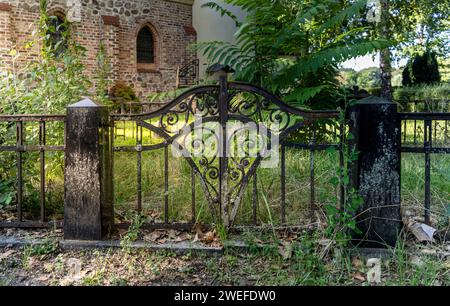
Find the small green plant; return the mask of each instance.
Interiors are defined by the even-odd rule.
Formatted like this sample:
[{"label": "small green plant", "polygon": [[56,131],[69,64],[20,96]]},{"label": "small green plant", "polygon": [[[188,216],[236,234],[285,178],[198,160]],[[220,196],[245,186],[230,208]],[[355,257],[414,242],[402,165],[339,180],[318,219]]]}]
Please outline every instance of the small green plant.
[{"label": "small green plant", "polygon": [[215,226],[215,228],[216,232],[220,240],[223,242],[227,240],[228,240],[228,231],[226,227],[221,223],[220,223]]},{"label": "small green plant", "polygon": [[109,78],[111,71],[111,65],[108,57],[106,51],[105,47],[103,43],[101,43],[100,48],[98,52],[96,57],[97,63],[97,68],[95,72],[95,78],[97,81],[96,88],[96,92],[95,101],[107,106],[112,106],[112,102],[109,97],[108,90],[111,84],[111,80]]},{"label": "small green plant", "polygon": [[9,206],[15,197],[14,183],[11,181],[0,181],[0,208],[3,208]]},{"label": "small green plant", "polygon": [[120,242],[121,246],[124,251],[129,252],[131,247],[131,244],[137,240],[139,236],[139,233],[141,228],[145,222],[145,216],[144,216],[140,214],[134,214],[131,218],[131,222],[129,228],[127,232],[122,238]]},{"label": "small green plant", "polygon": [[117,81],[111,89],[111,96],[114,98],[119,99],[123,99],[124,101],[133,102],[138,102],[139,100],[132,87],[129,85],[122,81]]},{"label": "small green plant", "polygon": [[45,239],[43,243],[35,244],[30,244],[25,246],[22,253],[22,264],[25,269],[29,269],[29,258],[35,256],[41,256],[53,254],[57,251],[58,247],[58,246],[57,242],[49,239]]},{"label": "small green plant", "polygon": [[[350,184],[350,178],[348,166],[351,163],[357,161],[358,153],[354,148],[349,147],[348,141],[350,141],[355,137],[349,132],[344,131],[344,135],[342,137],[342,152],[344,159],[343,167],[339,166],[336,170],[336,176],[331,178],[331,182],[336,188],[342,185],[344,189],[343,200],[343,207],[335,207],[338,199],[336,198],[325,206],[326,214],[328,221],[328,226],[325,232],[328,238],[342,246],[346,247],[351,238],[352,233],[360,234],[362,232],[357,228],[355,215],[360,207],[363,203],[363,199],[358,193]],[[343,110],[341,110],[339,117],[339,121],[341,125],[346,126],[346,109],[354,103],[354,101],[350,101]],[[330,151],[335,150],[332,147]],[[343,100],[346,100],[345,95]]]}]

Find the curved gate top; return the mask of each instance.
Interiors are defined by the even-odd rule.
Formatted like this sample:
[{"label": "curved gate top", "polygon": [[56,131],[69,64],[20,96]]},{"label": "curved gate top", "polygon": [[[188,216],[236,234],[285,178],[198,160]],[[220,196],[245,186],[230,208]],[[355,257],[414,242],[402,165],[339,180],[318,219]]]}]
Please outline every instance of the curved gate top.
[{"label": "curved gate top", "polygon": [[[307,111],[291,107],[274,95],[257,86],[238,82],[228,82],[225,75],[220,78],[219,85],[202,86],[188,90],[159,110],[150,113],[133,115],[112,115],[112,121],[134,121],[141,130],[141,138],[137,137],[137,147],[115,147],[115,151],[138,151],[138,181],[139,177],[141,152],[164,148],[166,161],[169,146],[173,153],[179,157],[184,157],[192,168],[194,175],[199,178],[214,218],[220,217],[224,225],[228,227],[232,225],[247,187],[259,167],[270,167],[278,162],[279,146],[290,133],[318,119],[329,118],[337,118],[337,111]],[[146,146],[142,144],[142,129],[147,129],[160,137],[162,142]],[[168,223],[167,211],[168,201],[167,196],[168,182],[166,174],[165,219]],[[138,186],[138,206],[140,210],[142,187]]]}]

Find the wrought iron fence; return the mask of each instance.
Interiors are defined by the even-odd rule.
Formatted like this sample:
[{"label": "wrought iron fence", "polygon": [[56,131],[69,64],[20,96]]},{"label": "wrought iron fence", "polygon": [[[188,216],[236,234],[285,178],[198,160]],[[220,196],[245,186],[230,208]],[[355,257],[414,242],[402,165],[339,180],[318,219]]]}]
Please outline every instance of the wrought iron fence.
[{"label": "wrought iron fence", "polygon": [[[46,152],[63,152],[65,148],[64,144],[48,144],[47,139],[47,126],[51,123],[58,122],[64,124],[65,120],[65,116],[61,115],[14,115],[6,116],[2,115],[0,118],[0,124],[4,124],[7,131],[15,128],[15,138],[12,142],[7,139],[0,139],[0,153],[11,152],[15,152],[15,159],[17,170],[17,176],[15,179],[15,190],[16,196],[15,200],[16,206],[16,215],[15,219],[10,221],[0,220],[0,227],[38,227],[61,226],[60,222],[47,222],[46,207]],[[24,211],[23,206],[24,200],[24,171],[23,167],[25,159],[24,152],[39,152],[39,221],[25,220],[23,215]],[[37,133],[38,144],[28,144],[25,139],[26,138],[25,125],[29,123],[38,124]],[[36,129],[30,132],[35,133]]]},{"label": "wrought iron fence", "polygon": [[178,69],[177,76],[177,88],[180,87],[192,86],[198,84],[199,80],[199,60],[195,59],[182,67]]},{"label": "wrought iron fence", "polygon": [[[339,153],[340,167],[344,162],[342,137],[344,133],[344,127],[339,124],[338,111],[305,111],[288,106],[275,96],[256,86],[240,83],[227,83],[222,81],[220,86],[203,86],[189,90],[162,108],[154,112],[144,114],[111,116],[113,126],[132,126],[133,131],[129,133],[134,140],[130,142],[124,141],[122,135],[113,135],[113,150],[117,156],[121,152],[136,152],[136,212],[143,212],[143,190],[142,175],[143,153],[163,149],[163,180],[164,184],[163,217],[149,225],[162,228],[173,227],[190,227],[196,223],[197,203],[198,191],[196,187],[199,182],[213,217],[227,219],[233,224],[247,188],[251,194],[252,226],[258,225],[257,210],[259,201],[258,171],[264,159],[260,153],[253,156],[232,157],[227,155],[231,141],[241,131],[239,128],[231,132],[227,130],[228,123],[234,122],[262,124],[263,128],[258,130],[258,137],[264,138],[268,135],[276,135],[280,142],[277,150],[280,154],[280,161],[278,165],[281,187],[281,197],[279,202],[280,224],[286,224],[286,149],[309,150],[310,207],[315,208],[315,152],[335,148]],[[169,217],[169,178],[170,174],[169,157],[174,145],[179,149],[190,168],[190,191],[191,211],[189,220],[174,222]],[[208,130],[209,136],[215,140],[214,147],[217,149],[212,156],[201,154],[194,156],[190,150],[201,150],[205,144],[205,139],[196,139],[194,130]],[[266,149],[271,149],[272,141],[265,138]],[[237,146],[245,146],[249,139],[245,137]],[[343,188],[341,183],[339,200],[344,201]],[[148,140],[152,133],[158,141],[153,143]],[[269,133],[261,137],[264,127]],[[279,127],[275,130],[271,128],[275,123]],[[211,125],[217,127],[216,131]]]},{"label": "wrought iron fence", "polygon": [[425,176],[424,180],[425,184],[425,194],[424,207],[425,205],[424,217],[425,223],[430,223],[431,199],[431,154],[450,154],[450,113],[419,113],[399,113],[399,121],[401,132],[402,142],[401,153],[415,153],[424,154]]}]

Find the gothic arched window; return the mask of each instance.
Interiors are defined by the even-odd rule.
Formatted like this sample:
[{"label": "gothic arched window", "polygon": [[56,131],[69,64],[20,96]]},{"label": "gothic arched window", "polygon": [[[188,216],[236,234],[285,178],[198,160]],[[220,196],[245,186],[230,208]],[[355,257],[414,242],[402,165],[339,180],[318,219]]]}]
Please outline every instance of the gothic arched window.
[{"label": "gothic arched window", "polygon": [[54,12],[50,17],[48,23],[48,29],[49,41],[54,51],[58,56],[62,54],[67,48],[67,24],[65,21],[65,17],[63,13],[59,12]]},{"label": "gothic arched window", "polygon": [[148,26],[144,26],[139,32],[137,38],[137,64],[155,64],[155,49],[154,36],[152,32]]}]

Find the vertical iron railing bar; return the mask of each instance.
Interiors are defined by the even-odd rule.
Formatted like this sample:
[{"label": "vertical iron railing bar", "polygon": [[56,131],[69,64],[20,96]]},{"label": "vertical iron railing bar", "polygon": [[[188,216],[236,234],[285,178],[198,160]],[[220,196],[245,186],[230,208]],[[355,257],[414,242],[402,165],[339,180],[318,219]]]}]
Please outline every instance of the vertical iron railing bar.
[{"label": "vertical iron railing bar", "polygon": [[45,179],[46,179],[45,166],[45,151],[42,146],[46,146],[46,128],[45,121],[40,121],[39,124],[39,145],[41,146],[40,151],[40,206],[40,218],[41,222],[45,222],[45,188],[46,184]]},{"label": "vertical iron railing bar", "polygon": [[315,210],[315,156],[316,134],[316,126],[312,126],[312,136],[310,144],[311,145],[310,150],[310,213],[312,217]]},{"label": "vertical iron railing bar", "polygon": [[418,144],[417,143],[417,133],[416,135],[417,131],[417,122],[418,121],[414,120],[414,138],[413,136],[414,141],[414,145]]},{"label": "vertical iron railing bar", "polygon": [[220,191],[219,200],[219,210],[222,215],[222,220],[225,216],[228,220],[229,209],[227,201],[228,195],[228,186],[227,182],[228,178],[227,174],[228,162],[227,153],[228,155],[227,144],[228,144],[227,137],[228,108],[228,84],[227,75],[220,76],[219,111],[219,119],[221,127],[221,137],[219,155],[219,193]]},{"label": "vertical iron railing bar", "polygon": [[444,121],[445,125],[445,130],[444,143],[447,144],[448,144],[448,125],[450,122],[449,120],[446,120]]},{"label": "vertical iron railing bar", "polygon": [[344,148],[345,142],[345,124],[342,122],[340,122],[339,127],[340,132],[339,143],[339,163],[341,171],[340,175],[339,176],[339,185],[340,191],[339,200],[340,210],[343,211],[345,210],[346,186],[345,188],[343,180],[344,171],[348,171],[345,168],[345,159],[344,154],[345,146]]},{"label": "vertical iron railing bar", "polygon": [[16,126],[16,139],[17,151],[16,155],[17,169],[17,199],[18,221],[22,222],[23,218],[22,214],[23,194],[23,168],[22,170],[23,162],[23,121],[17,121]]},{"label": "vertical iron railing bar", "polygon": [[136,122],[136,134],[137,156],[137,193],[138,191],[137,198],[137,208],[139,215],[142,211],[142,140],[140,137],[140,132],[139,134],[140,126],[140,122]]},{"label": "vertical iron railing bar", "polygon": [[408,121],[404,120],[404,131],[403,138],[403,142],[406,143],[407,135],[407,122]]},{"label": "vertical iron railing bar", "polygon": [[192,204],[191,208],[192,212],[192,224],[195,224],[196,222],[196,176],[195,171],[193,167],[191,167],[191,188]]},{"label": "vertical iron railing bar", "polygon": [[169,170],[168,151],[168,147],[167,145],[164,149],[164,216],[165,224],[169,224]]},{"label": "vertical iron railing bar", "polygon": [[286,154],[286,147],[283,142],[281,145],[281,223],[284,225],[286,222],[286,160],[285,162]]},{"label": "vertical iron railing bar", "polygon": [[432,146],[432,123],[431,119],[427,119],[424,123],[425,126],[424,131],[424,139],[425,161],[425,208],[424,221],[426,224],[430,224],[430,214],[431,200],[430,189],[431,165],[430,150]]},{"label": "vertical iron railing bar", "polygon": [[113,206],[115,202],[115,179],[114,181],[115,175],[115,136],[116,138],[115,132],[115,128],[117,124],[113,117],[110,117],[111,123],[111,132],[110,136],[111,148],[111,172],[113,177],[112,180],[112,187],[111,187]]},{"label": "vertical iron railing bar", "polygon": [[258,201],[257,178],[257,173],[256,171],[253,177],[253,195],[252,199],[253,217],[253,225],[257,226],[257,213]]}]

